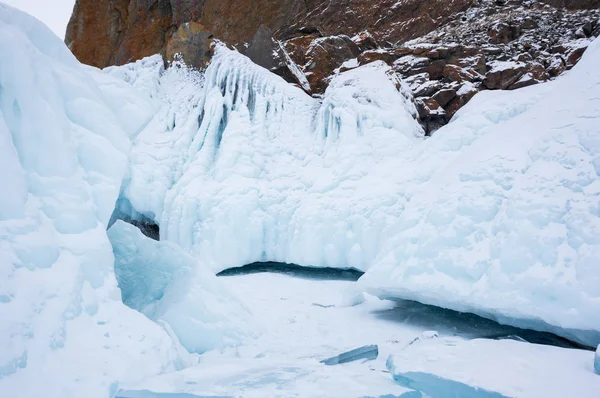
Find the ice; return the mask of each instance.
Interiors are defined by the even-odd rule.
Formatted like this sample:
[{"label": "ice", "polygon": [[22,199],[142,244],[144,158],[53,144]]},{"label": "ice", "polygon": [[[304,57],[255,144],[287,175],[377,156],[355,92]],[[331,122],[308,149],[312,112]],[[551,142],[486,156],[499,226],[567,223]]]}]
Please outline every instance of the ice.
[{"label": "ice", "polygon": [[[109,94],[94,83],[94,72],[82,67],[58,37],[36,19],[0,3],[0,183],[0,297],[0,396],[8,397],[108,397],[118,381],[130,381],[180,368],[194,360],[167,331],[141,314],[123,305],[113,270],[113,253],[105,231],[126,171],[130,142],[125,130],[140,130],[122,114],[116,114],[108,102]],[[130,93],[127,99],[139,104],[146,101],[142,96],[134,101],[131,87],[114,80],[114,91],[120,86],[121,93]],[[146,123],[144,114],[130,114],[135,123]]]},{"label": "ice", "polygon": [[600,41],[596,40],[576,68],[561,80],[534,88],[507,92],[480,93],[424,146],[425,153],[415,161],[424,167],[416,175],[422,184],[414,187],[410,201],[390,232],[384,248],[361,281],[366,290],[382,297],[405,298],[465,312],[471,312],[519,327],[550,331],[590,346],[596,346],[600,340],[600,269],[597,258],[600,253],[600,170],[597,166],[600,153],[600,72],[596,65],[600,55]]},{"label": "ice", "polygon": [[342,364],[363,359],[366,360],[372,360],[378,357],[378,345],[370,345],[357,348],[347,352],[342,353],[334,357],[322,360],[321,363],[328,365],[335,365]]},{"label": "ice", "polygon": [[427,396],[496,397],[586,397],[596,397],[600,388],[600,378],[591,371],[592,351],[572,350],[506,340],[499,341],[479,339],[467,341],[454,338],[432,339],[420,341],[389,357],[387,361],[387,366],[394,379],[403,386],[414,389]]},{"label": "ice", "polygon": [[211,349],[240,344],[245,337],[251,337],[257,328],[249,312],[238,299],[230,294],[212,272],[208,270],[177,246],[169,242],[158,242],[144,236],[139,229],[122,221],[117,221],[107,232],[112,245],[115,258],[115,272],[124,303],[158,322],[165,321],[189,352],[202,353]]},{"label": "ice", "polygon": [[365,290],[383,297],[407,298],[452,309],[474,313],[514,326],[552,332],[590,346],[600,342],[600,272],[595,262],[600,250],[599,164],[598,101],[599,74],[595,67],[600,45],[596,41],[576,68],[557,81],[509,92],[491,91],[480,93],[432,138],[424,140],[409,96],[384,63],[377,62],[335,75],[322,99],[312,98],[237,53],[220,47],[205,76],[180,66],[164,71],[153,58],[108,71],[148,93],[163,104],[154,118],[134,140],[129,176],[119,203],[127,203],[131,212],[159,223],[161,239],[175,243],[216,272],[257,262],[290,263],[313,267],[332,267],[368,271],[361,282]]},{"label": "ice", "polygon": [[[144,88],[162,101],[162,108],[134,142],[131,159],[130,178],[122,198],[130,203],[135,212],[155,220],[160,226],[161,239],[174,242],[216,271],[262,261],[298,264],[310,266],[365,269],[380,249],[380,236],[402,210],[403,202],[394,184],[403,152],[408,151],[422,139],[423,132],[413,117],[415,107],[396,86],[401,86],[383,63],[377,63],[340,74],[331,83],[322,103],[235,52],[220,47],[204,76],[179,67],[161,71],[151,67],[152,59],[107,71],[113,76],[122,76],[136,87]],[[148,83],[158,75],[158,84]]]},{"label": "ice", "polygon": [[600,345],[597,346],[599,347],[597,347],[594,359],[594,369],[597,374],[600,375]]}]

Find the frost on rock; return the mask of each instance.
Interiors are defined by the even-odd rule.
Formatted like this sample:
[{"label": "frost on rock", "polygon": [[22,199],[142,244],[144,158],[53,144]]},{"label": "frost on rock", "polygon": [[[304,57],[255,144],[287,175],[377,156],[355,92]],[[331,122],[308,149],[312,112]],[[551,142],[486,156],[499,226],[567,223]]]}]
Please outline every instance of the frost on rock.
[{"label": "frost on rock", "polygon": [[[311,266],[364,269],[372,262],[387,228],[401,213],[404,203],[396,184],[402,175],[403,155],[419,142],[423,133],[412,115],[414,108],[388,76],[389,68],[379,63],[342,73],[332,81],[322,103],[237,53],[220,47],[204,76],[176,67],[161,73],[158,94],[164,104],[154,119],[134,141],[131,159],[130,178],[121,201],[129,201],[135,211],[159,222],[161,239],[176,243],[215,271],[256,262],[269,261]],[[126,66],[128,79],[136,84],[148,70],[138,66]],[[109,72],[115,77],[119,69],[112,68]]]},{"label": "frost on rock", "polygon": [[[4,188],[0,197],[0,367],[0,395],[8,397],[107,397],[114,382],[131,381],[177,368],[186,355],[163,328],[122,304],[113,269],[113,255],[105,230],[119,192],[122,178],[126,171],[130,143],[126,133],[140,128],[108,105],[106,95],[93,81],[93,72],[83,68],[59,39],[37,20],[0,3],[0,183]],[[132,113],[142,111],[144,98],[121,103]],[[115,80],[113,89],[133,95],[131,88]],[[148,115],[130,114],[137,123],[145,123]]]},{"label": "frost on rock", "polygon": [[387,366],[394,380],[403,386],[420,391],[424,396],[491,397],[497,398],[506,397],[571,397],[592,398],[597,396],[600,389],[600,378],[588,369],[593,352],[582,350],[568,350],[555,347],[504,340],[500,341],[480,339],[466,341],[455,338],[441,338],[422,341],[390,356],[387,361]]},{"label": "frost on rock", "polygon": [[[428,164],[424,159],[439,157],[435,169],[415,172],[423,184],[417,187],[373,266],[360,281],[367,290],[380,296],[411,299],[464,312],[471,312],[513,325],[553,332],[591,346],[600,342],[600,194],[600,70],[596,67],[600,54],[600,41],[596,40],[578,65],[564,78],[549,84],[508,93],[481,93],[456,116],[454,122],[442,129],[424,145],[425,156],[417,159],[417,164]],[[451,160],[437,151],[442,143],[454,145],[461,152]],[[472,129],[485,134],[473,142]],[[507,97],[514,100],[499,109],[498,104]],[[493,123],[480,124],[485,119]]]},{"label": "frost on rock", "polygon": [[200,265],[197,261],[177,246],[169,242],[158,242],[146,237],[135,227],[122,221],[117,221],[107,232],[112,245],[115,257],[115,273],[121,290],[124,303],[148,316],[152,320],[166,322],[189,352],[201,353],[214,348],[239,344],[248,332],[252,333],[252,321],[250,313],[238,300],[229,293],[213,273]]}]

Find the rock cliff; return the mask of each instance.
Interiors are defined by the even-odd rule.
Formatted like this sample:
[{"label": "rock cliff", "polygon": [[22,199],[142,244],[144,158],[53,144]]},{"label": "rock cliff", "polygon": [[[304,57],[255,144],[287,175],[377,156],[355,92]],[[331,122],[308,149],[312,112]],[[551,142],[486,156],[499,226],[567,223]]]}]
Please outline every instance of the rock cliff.
[{"label": "rock cliff", "polygon": [[99,67],[123,64],[160,52],[167,62],[180,56],[187,65],[202,69],[210,62],[214,40],[219,40],[247,55],[253,61],[314,95],[322,94],[336,73],[378,60],[388,63],[411,87],[423,126],[429,134],[445,123],[478,91],[488,89],[516,89],[552,79],[575,65],[593,38],[600,34],[600,0],[386,0],[259,0],[251,1],[229,0],[77,0],[67,31],[66,43],[81,62]]}]

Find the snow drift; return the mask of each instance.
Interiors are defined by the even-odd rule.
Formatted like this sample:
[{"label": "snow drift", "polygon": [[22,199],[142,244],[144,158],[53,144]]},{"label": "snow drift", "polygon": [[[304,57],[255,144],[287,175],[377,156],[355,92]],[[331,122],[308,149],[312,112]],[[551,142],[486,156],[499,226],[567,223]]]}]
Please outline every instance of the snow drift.
[{"label": "snow drift", "polygon": [[[382,297],[406,298],[467,312],[472,312],[506,323],[553,332],[592,346],[600,342],[600,72],[597,66],[600,55],[600,41],[596,40],[578,65],[566,76],[551,84],[510,92],[490,92],[480,94],[458,114],[456,120],[440,130],[423,148],[434,156],[441,145],[463,146],[458,155],[437,164],[435,170],[417,187],[373,266],[362,279],[363,286]],[[416,160],[417,165],[426,164],[425,157]],[[474,142],[474,130],[480,136]]]},{"label": "snow drift", "polygon": [[[125,131],[132,133],[149,120],[152,114],[142,98],[122,82],[111,78],[113,87],[102,92],[62,42],[38,21],[19,11],[0,3],[0,183],[0,289],[0,395],[7,397],[107,397],[118,380],[133,380],[179,368],[187,359],[187,354],[165,330],[141,314],[123,306],[113,271],[113,253],[105,231],[126,170],[130,143]],[[136,123],[112,111],[105,97],[118,90],[126,98],[137,98]]]}]

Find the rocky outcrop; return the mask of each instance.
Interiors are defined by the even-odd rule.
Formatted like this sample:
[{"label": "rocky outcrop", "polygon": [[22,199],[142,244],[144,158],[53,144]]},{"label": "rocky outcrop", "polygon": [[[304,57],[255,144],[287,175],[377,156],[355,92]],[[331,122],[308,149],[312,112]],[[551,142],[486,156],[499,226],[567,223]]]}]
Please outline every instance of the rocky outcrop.
[{"label": "rocky outcrop", "polygon": [[573,10],[586,9],[600,9],[600,0],[543,0],[543,2],[558,8],[565,8]]},{"label": "rocky outcrop", "polygon": [[181,59],[186,65],[200,69],[205,69],[210,62],[214,53],[214,36],[199,23],[196,22],[182,23],[179,27],[167,41],[166,56],[167,60]]},{"label": "rocky outcrop", "polygon": [[101,67],[125,63],[160,52],[167,62],[177,58],[196,68],[203,69],[211,59],[214,40],[219,40],[247,55],[251,60],[314,95],[323,94],[334,74],[376,61],[386,62],[397,77],[404,79],[412,90],[421,123],[429,134],[445,123],[481,89],[516,89],[543,82],[558,76],[576,64],[593,38],[600,35],[600,0],[403,0],[280,0],[77,0],[67,32],[66,43],[82,62]]},{"label": "rocky outcrop", "polygon": [[374,40],[395,42],[408,40],[424,34],[446,23],[455,12],[466,10],[473,0],[409,0],[401,2],[394,0],[343,0],[332,2],[328,0],[257,0],[253,1],[233,0],[77,0],[66,34],[66,42],[78,59],[84,63],[100,67],[125,63],[158,53],[165,54],[169,38],[185,22],[197,22],[221,41],[241,49],[253,38],[262,25],[271,30],[277,40],[288,40],[302,35],[327,36],[343,35],[352,36],[363,31],[369,31]]}]

